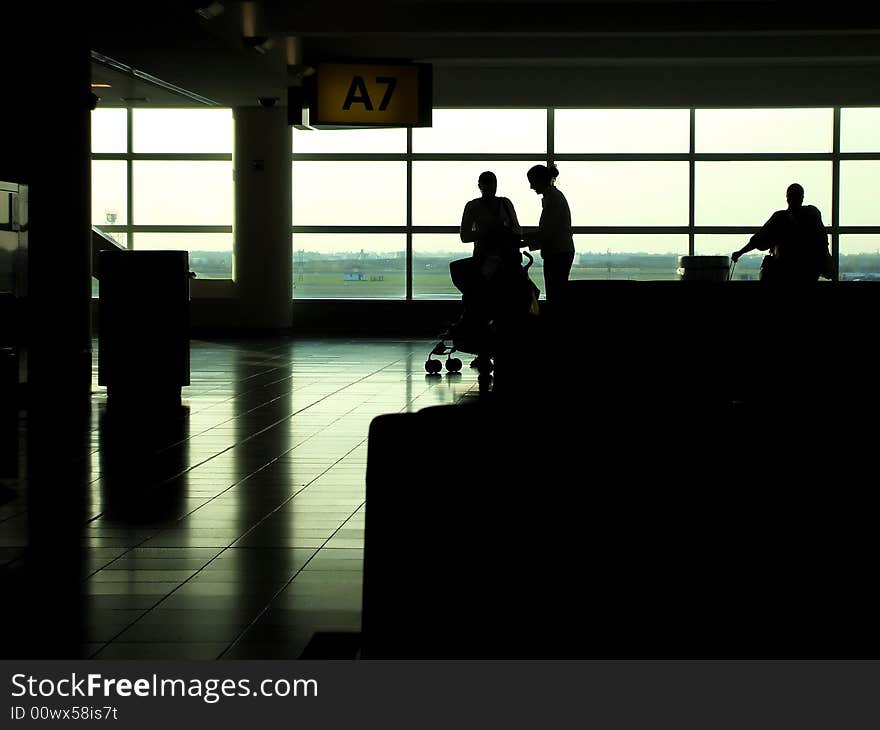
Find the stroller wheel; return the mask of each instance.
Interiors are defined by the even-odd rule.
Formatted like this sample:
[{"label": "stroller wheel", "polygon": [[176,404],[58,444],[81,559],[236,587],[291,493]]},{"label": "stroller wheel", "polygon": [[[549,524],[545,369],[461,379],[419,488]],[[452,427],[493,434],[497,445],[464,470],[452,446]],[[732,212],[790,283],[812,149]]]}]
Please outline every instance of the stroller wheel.
[{"label": "stroller wheel", "polygon": [[461,371],[463,363],[460,359],[456,358],[451,358],[446,361],[446,367],[448,371],[453,373]]},{"label": "stroller wheel", "polygon": [[431,374],[435,374],[439,373],[442,368],[441,362],[436,360],[428,359],[425,363],[425,369],[427,373]]}]

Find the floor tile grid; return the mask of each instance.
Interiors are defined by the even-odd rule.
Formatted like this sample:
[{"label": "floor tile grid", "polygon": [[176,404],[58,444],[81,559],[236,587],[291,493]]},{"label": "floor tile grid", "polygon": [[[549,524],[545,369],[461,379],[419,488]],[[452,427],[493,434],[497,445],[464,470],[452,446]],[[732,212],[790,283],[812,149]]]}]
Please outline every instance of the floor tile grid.
[{"label": "floor tile grid", "polygon": [[[96,657],[105,649],[117,639],[122,636],[142,619],[149,614],[182,587],[197,579],[202,573],[223,556],[226,551],[232,549],[237,539],[231,544],[219,549],[216,555],[194,572],[182,582],[177,585],[168,593],[160,597],[150,606],[143,611],[129,623],[121,627],[117,634],[95,649],[91,656]],[[133,552],[133,548],[107,565],[102,570],[107,568],[120,559],[124,559],[126,554]],[[145,547],[149,540],[145,540],[139,547]],[[279,589],[279,591],[285,590],[286,584]],[[244,481],[250,478],[254,475],[249,475]],[[308,487],[304,487],[300,492]]]},{"label": "floor tile grid", "polygon": [[[363,524],[363,512],[366,502],[364,501],[340,527],[334,532],[309,561],[291,580],[287,585],[275,594],[271,601],[254,621],[236,639],[223,654],[224,658],[244,658],[265,656],[266,647],[256,642],[251,645],[257,651],[249,652],[248,639],[254,628],[258,626],[263,617],[269,615],[289,588],[297,585],[297,580],[302,581],[302,576],[308,575],[309,566],[320,559],[325,552],[341,549],[329,547],[334,540],[360,512],[361,518],[359,524]],[[359,600],[362,581],[363,531],[360,530],[358,544],[360,549],[361,562],[356,576],[360,579],[356,592]],[[389,407],[382,405],[371,412],[365,420],[367,426],[375,415],[391,412]],[[366,465],[366,452],[355,467],[362,484]],[[405,412],[412,409],[413,403],[430,390],[430,386],[413,400],[405,404],[403,408],[399,408],[399,412]],[[333,589],[333,578],[328,576],[322,587],[326,589]],[[357,627],[350,627],[350,630],[360,630],[360,605],[358,600],[357,611]],[[477,387],[474,383],[463,392],[468,392]],[[359,448],[366,447],[366,437]],[[285,656],[280,652],[277,656]],[[297,651],[293,656],[299,656]]]},{"label": "floor tile grid", "polygon": [[[225,450],[219,452],[214,451],[209,458],[207,458],[193,465],[190,465],[190,470],[196,467],[200,466],[216,457]],[[167,477],[166,481],[172,480],[178,478],[188,470],[184,470],[180,472]],[[93,487],[100,482],[101,476],[99,472],[89,484]],[[19,517],[25,513],[27,509],[21,509],[10,515],[10,517]],[[94,521],[101,517],[102,513],[99,512],[90,518],[90,521]],[[194,437],[190,437],[190,441],[197,439],[198,435],[197,433]],[[409,411],[413,409],[413,404],[411,403],[408,407]],[[308,407],[299,410],[299,413],[306,411]],[[370,376],[366,376],[361,380],[367,380]],[[231,418],[226,421],[234,421],[236,418]],[[258,410],[260,406],[256,406],[253,410]],[[210,432],[211,429],[207,429],[204,433]],[[259,435],[260,431],[255,434],[252,435]],[[228,448],[232,448],[233,444]],[[344,389],[338,389],[343,391]]]},{"label": "floor tile grid", "polygon": [[[93,446],[86,458],[92,458],[90,471],[93,476],[88,483],[88,491],[92,497],[92,504],[100,504],[100,495],[94,493],[101,480],[100,464],[95,462],[100,456],[100,435],[97,429],[99,421],[97,412],[98,408],[93,408],[91,438]],[[9,514],[7,518],[0,520],[0,524],[23,517],[27,514],[25,484],[20,479],[17,485],[21,491],[20,500],[22,507]],[[89,523],[97,521],[104,513],[99,510],[91,510],[96,512],[86,521]],[[106,402],[106,389],[103,389],[103,394],[96,392],[95,403],[100,404],[102,400]],[[11,564],[22,558],[23,553],[19,553],[10,560],[3,560],[4,564]],[[272,371],[267,369],[250,376],[244,380],[252,379]],[[172,475],[165,480],[167,482],[182,476],[184,472]],[[94,383],[97,383],[97,358],[93,370]],[[282,350],[290,349],[278,344],[277,349]],[[4,532],[8,533],[11,525],[7,524]],[[236,400],[238,396],[234,395],[226,400]],[[257,410],[266,403],[256,406],[252,410]],[[279,354],[273,359],[281,359],[283,355]],[[252,392],[258,392],[261,388],[254,388]],[[286,367],[290,368],[290,362],[288,358]],[[0,544],[5,539],[0,534]],[[226,421],[235,420],[231,418]],[[175,446],[171,444],[168,448]]]},{"label": "floor tile grid", "polygon": [[[248,626],[244,627],[240,633],[223,653],[224,656],[237,644],[241,637],[246,636],[252,627],[259,622],[260,618],[275,604],[278,597],[285,593],[289,585],[293,583],[303,570],[307,570],[309,563],[314,559],[314,555],[299,571],[295,573],[287,583],[281,586],[270,599],[264,608],[254,619]],[[357,506],[348,519],[343,522],[325,541],[321,547],[331,544],[333,540],[351,521],[358,512],[362,511],[363,503]],[[363,475],[363,469],[365,462],[358,469],[359,475]],[[338,463],[342,463],[348,460],[348,456],[344,456]],[[383,408],[381,412],[388,412],[388,408]],[[316,557],[321,551],[320,548],[315,554]],[[357,447],[350,452],[350,454],[357,450]],[[203,647],[196,647],[201,651]],[[329,468],[325,473],[331,470]]]},{"label": "floor tile grid", "polygon": [[[260,472],[269,467],[275,462],[282,458],[287,454],[291,453],[303,444],[300,444],[276,456],[263,465],[213,496],[207,502],[185,514],[180,517],[176,522],[182,522],[196,513],[201,508],[206,506],[224,494],[253,478]],[[155,536],[170,528],[160,529],[156,533],[152,535],[135,545],[131,546],[131,549],[143,547]],[[332,464],[326,469],[315,477],[312,481],[317,480],[336,465]],[[326,429],[321,429],[308,438],[307,441],[317,437]],[[296,413],[292,414],[287,418],[291,419],[300,413],[306,411],[310,407],[307,407]],[[246,442],[260,434],[254,434],[243,440],[242,443]],[[206,461],[187,471],[194,471],[199,467],[211,460]],[[309,485],[306,485],[295,493],[298,494],[306,489]],[[289,420],[286,418],[279,421],[276,426],[284,421]],[[91,577],[99,571],[94,571],[87,579]],[[116,558],[117,559],[124,557],[124,553]],[[263,430],[268,431],[271,427]],[[240,539],[243,535],[235,539]]]},{"label": "floor tile grid", "polygon": [[[214,556],[214,558],[203,566],[199,570],[194,573],[176,588],[162,598],[136,618],[128,625],[124,627],[121,631],[95,651],[91,656],[97,656],[111,643],[124,634],[142,618],[147,615],[156,608],[178,589],[195,579],[218,558],[222,555],[225,549],[221,549],[221,552]],[[309,488],[311,483],[299,490],[285,502],[267,515],[246,533],[232,543],[226,548],[232,548],[235,543],[246,537],[248,533],[252,531],[273,514],[277,513],[284,505],[290,502],[298,495],[302,493]],[[363,506],[363,502],[361,502],[350,515],[324,542],[318,549],[315,554],[322,548],[328,544],[351,519]],[[359,444],[354,447],[346,454],[339,459],[336,463],[331,465],[315,478],[312,483],[333,469],[338,464],[342,462],[352,453],[358,449],[361,444]],[[288,581],[277,590],[274,597],[284,592],[288,586],[292,583],[295,578],[305,567],[299,569]],[[244,634],[249,626],[254,624],[265,611],[272,602],[271,598],[266,607],[256,616],[254,618],[250,625],[243,630],[239,635],[240,636]],[[285,455],[283,454],[257,470],[260,471],[269,467],[273,462]],[[245,482],[256,475],[256,472],[249,475],[238,484]],[[195,510],[181,518],[181,521],[194,514],[197,511]],[[142,543],[137,547],[143,547],[153,538],[149,538]],[[360,379],[364,381],[376,373],[373,373]],[[321,432],[319,431],[308,438],[316,438]],[[341,420],[348,414],[342,414],[337,420]],[[110,561],[103,569],[110,566],[114,561]],[[284,453],[289,453],[295,450],[295,447]],[[345,389],[341,389],[332,395],[341,392]],[[292,418],[298,414],[294,413],[289,417]],[[117,560],[124,557],[124,554],[118,557]],[[95,571],[91,577],[100,571]],[[375,372],[380,372],[385,368],[383,368]],[[352,412],[356,407],[351,409]],[[235,640],[236,640],[240,637],[237,636]],[[274,424],[273,427],[277,425],[279,424]],[[312,405],[318,405],[317,403]]]},{"label": "floor tile grid", "polygon": [[[106,402],[106,388],[97,384],[98,375],[97,364],[97,340],[95,340],[93,374],[93,403],[90,436],[92,445],[83,459],[89,460],[91,479],[88,483],[89,491],[101,481],[100,466],[96,462],[101,450],[99,426],[99,415],[100,405]],[[20,472],[19,479],[13,480],[20,494],[15,501],[17,506],[10,510],[0,509],[0,526],[7,522],[23,516],[27,514],[26,500],[27,488],[26,479]],[[25,464],[27,459],[23,425],[19,430],[19,441],[20,463]],[[285,345],[276,345],[279,354],[269,357],[269,360],[282,360],[286,349]],[[247,376],[244,381],[258,377],[269,370]],[[89,522],[96,520],[102,516],[100,512],[89,517]],[[20,556],[8,561],[0,560],[2,564],[14,563]],[[226,401],[234,401],[237,396],[231,395]],[[168,445],[167,449],[176,446],[179,441]],[[189,415],[197,414],[201,410],[196,410]],[[289,358],[287,362],[289,368]]]},{"label": "floor tile grid", "polygon": [[[310,411],[323,411],[324,415],[317,418],[310,433],[284,452],[273,454],[272,458],[262,462],[256,471],[252,471],[222,491],[226,493],[299,448],[307,453],[310,442],[333,431],[343,421],[346,425],[334,439],[343,443],[351,440],[351,431],[357,432],[357,439],[336,460],[317,473],[301,488],[272,510],[270,514],[276,514],[296,497],[301,497],[309,488],[313,493],[330,473],[336,472],[335,481],[342,483],[344,492],[346,479],[359,485],[358,493],[362,495],[364,470],[366,462],[366,435],[371,419],[377,415],[395,411],[411,411],[427,405],[453,402],[476,386],[462,381],[461,376],[456,377],[448,376],[446,380],[422,376],[423,380],[413,377],[413,370],[421,370],[421,356],[414,354],[415,348],[421,349],[421,345],[407,342],[413,349],[406,361],[395,360],[372,372],[353,381],[347,375],[348,365],[364,365],[355,358],[349,361],[342,360],[332,363],[338,369],[331,375],[344,378],[344,384],[334,389],[322,389],[321,396],[281,419],[274,418],[266,425],[230,446],[242,443],[246,448],[249,443],[296,416],[299,424],[309,419]],[[282,400],[284,395],[266,399],[266,389],[285,383],[285,390],[306,390],[315,385],[321,385],[322,377],[316,376],[304,381],[302,361],[295,351],[292,356],[276,368],[268,368],[249,376],[244,380],[255,380],[253,389],[244,394],[225,385],[212,387],[212,391],[219,393],[227,389],[231,394],[222,401],[216,401],[205,407],[191,411],[191,415],[201,414],[221,406],[223,402],[239,402],[250,393],[256,393],[263,401],[243,413],[239,411],[239,417],[270,409],[272,404]],[[363,547],[363,532],[356,527],[362,521],[364,501],[355,501],[351,506],[351,510],[341,522],[335,522],[335,528],[323,539],[317,543],[306,562],[283,584],[273,594],[260,612],[238,634],[231,643],[221,648],[223,654],[247,634],[265,612],[299,577],[312,564],[321,559],[319,555],[329,553],[348,554],[347,546]],[[138,610],[127,615],[127,620],[119,626],[122,630],[105,643],[91,642],[92,655],[100,653],[104,656],[110,656],[107,652],[101,651],[165,599],[153,600],[144,605],[145,611]],[[97,558],[92,575],[115,562],[119,564],[125,560],[124,556],[138,549],[134,547],[115,552],[115,558],[109,553],[97,557],[105,548],[97,547],[91,551]],[[191,579],[206,571],[214,560],[226,551],[234,549],[228,543],[226,547],[220,547],[211,560],[202,563],[198,570],[190,575]],[[201,470],[196,468],[218,459],[229,449],[213,453],[211,457],[191,465],[188,471],[193,475]],[[240,417],[220,419],[219,424],[206,429],[193,436],[220,430],[231,422],[242,421]],[[323,356],[313,357],[312,366],[316,367],[325,377],[331,370]],[[328,409],[323,406],[334,406],[334,397],[344,395],[347,402],[342,408],[331,408],[332,414],[328,416]],[[179,518],[177,522],[197,514],[199,510],[210,503],[210,498]],[[238,538],[235,542],[256,530],[270,516],[266,515]],[[351,501],[348,496],[341,500],[329,500],[335,505],[347,504]],[[201,652],[206,650],[207,645],[193,643],[193,648]],[[190,392],[194,402],[202,402],[196,390]],[[102,534],[108,535],[113,534],[114,528],[107,528]],[[153,538],[154,534],[137,545],[144,545]],[[312,508],[300,509],[308,517]],[[210,524],[210,519],[198,521],[200,525]],[[397,386],[400,392],[394,394],[391,384]],[[364,347],[365,343],[355,343],[358,350]],[[400,405],[400,396],[404,394],[404,406]],[[358,395],[352,407],[352,394]],[[406,386],[401,387],[401,378],[405,378]],[[156,548],[164,553],[168,548]],[[333,594],[333,588],[329,585],[328,591]],[[311,571],[313,575],[325,571]],[[292,368],[293,362],[297,362],[297,368]],[[265,383],[259,387],[260,378]],[[352,476],[345,474],[346,470],[351,472]],[[292,376],[287,368],[294,370]],[[445,388],[437,387],[445,383]],[[337,575],[337,583],[342,577]],[[328,501],[324,498],[318,501]],[[347,580],[341,584],[347,585]]]},{"label": "floor tile grid", "polygon": [[[321,402],[345,391],[348,386],[343,386],[315,401],[286,416],[217,452],[211,456],[177,473],[170,475],[156,486],[161,486],[181,477],[190,471],[194,471],[235,448],[241,447],[249,441],[262,435],[281,424],[294,418],[312,408],[319,406]],[[280,400],[280,397],[270,400],[242,413],[238,416],[229,420],[237,422],[241,418],[258,411],[275,401]],[[90,522],[100,519],[104,515],[102,513],[91,517]],[[375,373],[371,373],[356,381],[365,380]],[[380,372],[383,368],[375,372]],[[189,441],[193,439],[185,439]]]},{"label": "floor tile grid", "polygon": [[[308,564],[308,560],[299,570],[297,570],[289,580],[278,588],[262,610],[255,616],[248,626],[245,626],[234,639],[227,649],[232,647],[239,637],[245,634],[249,627],[258,621],[272,603],[275,597],[283,593],[301,571],[305,569]],[[169,594],[138,616],[108,641],[104,644],[96,648],[92,655],[96,657],[108,646],[120,637],[124,637],[125,633],[143,618],[149,614],[172,594]],[[177,587],[179,588],[193,580],[197,580],[199,575],[203,573],[213,563],[222,556],[224,551],[221,550],[216,556]],[[363,506],[362,502],[340,526],[326,539],[321,547],[327,544],[337,535],[340,530],[344,528]],[[327,468],[324,473],[329,472],[333,466]],[[346,459],[347,455],[340,458],[340,462]],[[307,487],[304,488],[296,493],[301,494]],[[316,550],[312,557],[319,552]],[[295,495],[288,501],[292,501]],[[227,549],[233,549],[232,545]],[[272,513],[266,516],[267,519]],[[275,512],[282,507],[278,507]],[[352,451],[356,450],[356,446]]]},{"label": "floor tile grid", "polygon": [[253,626],[255,626],[260,620],[272,607],[276,599],[283,594],[302,572],[306,570],[309,564],[332,540],[355,516],[364,506],[366,502],[362,502],[340,526],[326,539],[324,544],[317,549],[312,557],[282,586],[275,593],[270,599],[265,606],[254,618],[232,641],[229,645],[217,658],[222,659],[228,652],[232,651]]}]

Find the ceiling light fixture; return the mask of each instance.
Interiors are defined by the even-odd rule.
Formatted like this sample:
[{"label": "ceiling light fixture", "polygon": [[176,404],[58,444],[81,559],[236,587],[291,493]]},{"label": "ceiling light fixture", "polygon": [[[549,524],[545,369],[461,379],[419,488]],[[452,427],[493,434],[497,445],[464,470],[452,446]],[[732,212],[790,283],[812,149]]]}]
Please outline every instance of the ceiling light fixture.
[{"label": "ceiling light fixture", "polygon": [[242,22],[242,36],[246,37],[255,37],[257,34],[257,27],[258,23],[257,18],[257,7],[255,2],[249,1],[245,1],[241,3]]},{"label": "ceiling light fixture", "polygon": [[196,8],[196,13],[206,20],[210,20],[218,16],[224,12],[224,6],[216,0],[206,5]]},{"label": "ceiling light fixture", "polygon": [[291,77],[300,81],[305,77],[314,74],[315,69],[303,63],[303,39],[299,36],[286,36],[285,41],[285,53],[288,72]]}]

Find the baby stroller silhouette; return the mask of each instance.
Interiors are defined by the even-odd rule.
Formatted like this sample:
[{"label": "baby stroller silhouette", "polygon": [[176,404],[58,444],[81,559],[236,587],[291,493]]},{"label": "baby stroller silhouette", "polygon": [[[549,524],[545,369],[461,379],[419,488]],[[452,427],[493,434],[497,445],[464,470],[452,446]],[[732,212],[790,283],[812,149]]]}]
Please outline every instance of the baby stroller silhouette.
[{"label": "baby stroller silhouette", "polygon": [[[424,369],[430,374],[437,374],[443,369],[443,362],[431,358],[446,356],[446,370],[453,373],[462,370],[462,360],[451,356],[457,352],[470,353],[476,356],[473,365],[483,377],[494,370],[492,360],[502,337],[515,337],[538,313],[538,298],[541,292],[527,274],[534,260],[528,252],[517,252],[519,262],[492,257],[482,261],[473,257],[451,261],[450,270],[453,283],[461,291],[464,310],[458,321],[449,327],[429,354]],[[522,257],[528,260],[523,266]]]}]

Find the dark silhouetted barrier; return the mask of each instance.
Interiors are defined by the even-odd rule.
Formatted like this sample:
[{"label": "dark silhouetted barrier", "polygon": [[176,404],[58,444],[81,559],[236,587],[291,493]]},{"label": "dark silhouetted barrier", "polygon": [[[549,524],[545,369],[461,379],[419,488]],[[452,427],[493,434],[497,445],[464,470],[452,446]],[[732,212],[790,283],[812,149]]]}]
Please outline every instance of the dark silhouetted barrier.
[{"label": "dark silhouetted barrier", "polygon": [[[814,420],[795,421],[777,414],[710,410],[669,412],[572,409],[564,425],[540,414],[474,405],[440,407],[409,415],[387,415],[374,420],[370,433],[363,619],[364,657],[738,657],[877,656],[873,573],[875,496],[867,478],[872,470],[843,465],[827,434]],[[853,451],[867,446],[865,440],[848,442]]]},{"label": "dark silhouetted barrier", "polygon": [[[752,286],[693,286],[671,281],[668,286],[576,286],[568,315],[557,312],[555,329],[544,329],[529,357],[514,348],[498,361],[498,392],[481,402],[376,418],[371,426],[368,463],[362,654],[368,657],[880,657],[872,586],[876,471],[871,462],[877,429],[864,427],[876,407],[867,339],[873,288],[830,285],[802,297]],[[854,386],[869,394],[850,398]]]},{"label": "dark silhouetted barrier", "polygon": [[620,397],[673,399],[677,403],[690,394],[698,399],[749,400],[757,402],[783,394],[802,399],[813,392],[827,401],[835,397],[834,391],[847,384],[839,395],[851,402],[873,397],[874,389],[870,385],[877,362],[872,350],[875,312],[880,301],[880,282],[821,282],[812,287],[776,288],[754,282],[659,281],[655,282],[598,281],[570,283],[567,307],[548,312],[541,335],[524,348],[522,342],[510,342],[508,357],[497,363],[500,386],[515,389],[526,380],[540,390],[548,388],[575,398],[586,388]]}]

